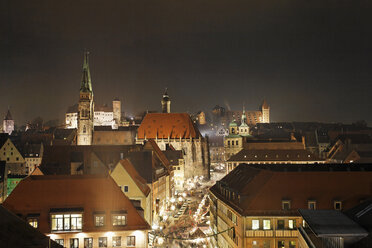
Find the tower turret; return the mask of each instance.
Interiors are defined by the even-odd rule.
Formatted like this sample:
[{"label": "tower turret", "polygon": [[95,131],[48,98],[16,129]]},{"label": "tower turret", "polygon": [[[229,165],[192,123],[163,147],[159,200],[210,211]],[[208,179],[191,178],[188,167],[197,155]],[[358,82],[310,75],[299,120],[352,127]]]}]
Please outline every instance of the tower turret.
[{"label": "tower turret", "polygon": [[116,127],[120,126],[121,124],[121,101],[117,98],[116,97],[113,101],[113,117]]},{"label": "tower turret", "polygon": [[93,138],[93,130],[94,110],[93,93],[88,59],[89,53],[85,52],[84,56],[83,71],[81,84],[80,91],[80,96],[78,106],[78,116],[77,145],[91,145]]},{"label": "tower turret", "polygon": [[270,107],[267,103],[265,99],[264,98],[262,105],[261,104],[262,118],[262,123],[270,123]]},{"label": "tower turret", "polygon": [[170,113],[170,107],[171,101],[169,96],[167,92],[167,88],[166,88],[161,101],[162,109],[162,113]]},{"label": "tower turret", "polygon": [[249,134],[249,127],[246,122],[246,120],[245,107],[243,107],[243,111],[241,119],[241,125],[239,127],[239,135],[244,136],[248,136]]},{"label": "tower turret", "polygon": [[4,133],[8,133],[10,136],[11,134],[14,130],[14,121],[11,115],[10,111],[9,107],[6,115],[3,121],[3,131]]}]

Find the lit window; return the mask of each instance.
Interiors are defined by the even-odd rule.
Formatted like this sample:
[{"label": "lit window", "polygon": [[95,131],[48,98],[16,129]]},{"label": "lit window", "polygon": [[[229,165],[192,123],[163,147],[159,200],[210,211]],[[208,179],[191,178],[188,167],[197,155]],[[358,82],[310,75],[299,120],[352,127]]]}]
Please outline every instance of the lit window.
[{"label": "lit window", "polygon": [[96,215],[94,216],[95,222],[95,226],[97,227],[106,225],[105,224],[105,216],[103,215]]},{"label": "lit window", "polygon": [[283,200],[282,203],[282,210],[290,210],[291,208],[291,202],[288,200]]},{"label": "lit window", "polygon": [[128,236],[127,239],[127,246],[136,246],[136,237],[134,236]]},{"label": "lit window", "polygon": [[78,248],[79,246],[79,239],[77,238],[71,238],[70,241],[70,248]]},{"label": "lit window", "polygon": [[112,247],[121,247],[121,236],[116,236],[112,238]]},{"label": "lit window", "polygon": [[126,225],[126,215],[114,215],[113,214],[112,219],[113,226],[122,226]]},{"label": "lit window", "polygon": [[84,248],[93,248],[93,238],[84,238]]},{"label": "lit window", "polygon": [[337,210],[342,210],[342,202],[340,201],[334,201],[334,209]]},{"label": "lit window", "polygon": [[259,220],[252,220],[252,230],[258,230],[259,228]]},{"label": "lit window", "polygon": [[276,247],[281,248],[285,248],[285,241],[278,241],[278,246]]},{"label": "lit window", "polygon": [[270,230],[271,228],[271,221],[269,220],[263,220],[263,229],[266,230]]},{"label": "lit window", "polygon": [[55,239],[54,241],[58,244],[62,246],[64,246],[64,239]]},{"label": "lit window", "polygon": [[312,200],[308,201],[308,209],[313,210],[317,209],[316,208],[316,201]]},{"label": "lit window", "polygon": [[289,248],[296,248],[296,241],[289,241]]},{"label": "lit window", "polygon": [[38,228],[38,219],[36,218],[28,218],[28,222],[32,227],[37,228]]},{"label": "lit window", "polygon": [[258,241],[252,241],[252,248],[258,248],[259,246],[258,245]]},{"label": "lit window", "polygon": [[98,240],[98,247],[102,248],[106,248],[107,246],[107,237],[99,237]]},{"label": "lit window", "polygon": [[70,231],[81,230],[82,228],[82,214],[51,214],[52,231]]},{"label": "lit window", "polygon": [[294,220],[289,220],[289,229],[295,229],[296,227],[296,221]]}]

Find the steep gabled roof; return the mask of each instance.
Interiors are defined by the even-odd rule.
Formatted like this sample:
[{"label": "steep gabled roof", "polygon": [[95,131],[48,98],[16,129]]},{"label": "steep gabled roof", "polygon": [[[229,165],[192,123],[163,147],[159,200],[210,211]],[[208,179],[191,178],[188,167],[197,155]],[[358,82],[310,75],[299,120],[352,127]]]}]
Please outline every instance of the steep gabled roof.
[{"label": "steep gabled roof", "polygon": [[148,139],[165,138],[163,139],[172,138],[197,138],[201,137],[199,130],[195,127],[190,117],[187,113],[148,113],[144,118],[138,130],[138,139]]},{"label": "steep gabled roof", "polygon": [[2,206],[0,204],[0,247],[39,247],[62,248],[62,246],[57,244],[57,243],[49,238],[20,218]]},{"label": "steep gabled roof", "polygon": [[[169,173],[171,170],[170,163],[168,159],[164,153],[162,152],[157,144],[153,139],[149,139],[147,143],[145,143],[150,145],[150,149],[154,151],[154,152],[157,157],[166,168],[168,171]],[[145,144],[145,148],[146,150],[146,146]]]},{"label": "steep gabled roof", "polygon": [[[324,164],[310,165],[306,164],[300,165],[253,165],[241,164],[212,187],[211,192],[242,215],[257,215],[265,213],[265,215],[279,215],[283,214],[282,205],[282,200],[291,200],[291,210],[287,210],[284,214],[291,215],[298,215],[296,210],[302,208],[307,208],[307,200],[312,199],[317,201],[317,209],[334,209],[333,200],[340,200],[344,209],[352,207],[359,203],[360,199],[372,196],[372,190],[370,186],[372,182],[372,168],[366,166],[354,164],[352,165],[339,164],[341,165]],[[231,198],[233,192],[235,197]]]},{"label": "steep gabled roof", "polygon": [[140,175],[137,171],[133,165],[128,159],[124,159],[119,162],[117,166],[122,166],[127,172],[130,177],[131,177],[138,187],[146,197],[147,197],[151,190],[147,184],[147,181],[142,177]]},{"label": "steep gabled roof", "polygon": [[2,147],[9,138],[9,135],[6,133],[0,133],[0,148]]},{"label": "steep gabled roof", "polygon": [[[81,208],[84,212],[84,219],[83,232],[88,232],[97,231],[97,229],[94,224],[92,216],[95,211],[105,211],[108,219],[112,212],[122,211],[127,213],[127,225],[114,228],[117,231],[130,230],[145,230],[150,229],[149,225],[140,215],[127,197],[121,190],[110,176],[76,175],[60,175],[56,176],[52,175],[46,176],[30,176],[22,180],[5,201],[3,205],[12,212],[26,216],[31,213],[40,213],[40,221],[39,230],[44,233],[49,233],[50,229],[49,216],[51,209]],[[111,224],[104,227],[100,227],[99,231],[113,231]]]}]

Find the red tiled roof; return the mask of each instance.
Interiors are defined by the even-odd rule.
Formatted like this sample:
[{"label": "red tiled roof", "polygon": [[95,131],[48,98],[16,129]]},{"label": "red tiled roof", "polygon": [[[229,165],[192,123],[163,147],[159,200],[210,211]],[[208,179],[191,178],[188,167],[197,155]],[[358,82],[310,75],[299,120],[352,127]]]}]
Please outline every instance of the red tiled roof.
[{"label": "red tiled roof", "polygon": [[[283,213],[281,202],[284,200],[290,200],[292,212],[287,210],[287,214],[296,214],[296,209],[308,209],[307,204],[308,200],[316,200],[317,204],[317,209],[334,209],[333,201],[338,200],[342,201],[343,209],[347,209],[353,207],[358,204],[361,199],[371,197],[372,195],[372,171],[366,168],[357,170],[358,166],[347,168],[348,165],[342,165],[334,167],[326,165],[303,165],[299,166],[293,165],[269,166],[260,168],[259,165],[253,166],[242,164],[236,168],[211,188],[211,192],[243,215],[253,215],[265,213],[266,215]],[[223,192],[220,187],[236,194],[235,200],[225,196]],[[240,202],[236,198],[240,194]]]},{"label": "red tiled roof", "polygon": [[139,175],[139,174],[132,164],[128,159],[124,159],[119,162],[119,166],[120,165],[126,170],[129,175],[134,181],[138,187],[143,193],[146,196],[146,198],[151,191],[151,190],[147,184],[146,180]]},{"label": "red tiled roof", "polygon": [[156,139],[156,137],[161,138],[191,138],[199,138],[201,135],[198,129],[194,126],[190,117],[187,113],[148,113],[144,118],[138,130],[138,138],[141,139]]},{"label": "red tiled roof", "polygon": [[[146,230],[150,228],[148,224],[139,214],[136,209],[110,176],[77,175],[59,176],[29,176],[20,182],[3,204],[9,210],[17,214],[22,214],[23,218],[30,214],[40,214],[39,221],[39,230],[44,233],[48,233],[51,231],[50,222],[50,210],[54,208],[83,208],[83,232],[102,231],[142,230]],[[125,211],[127,214],[127,226],[112,226],[111,221],[111,213],[115,211]],[[93,214],[98,211],[104,211],[106,215],[106,226],[97,228],[93,222]]]}]

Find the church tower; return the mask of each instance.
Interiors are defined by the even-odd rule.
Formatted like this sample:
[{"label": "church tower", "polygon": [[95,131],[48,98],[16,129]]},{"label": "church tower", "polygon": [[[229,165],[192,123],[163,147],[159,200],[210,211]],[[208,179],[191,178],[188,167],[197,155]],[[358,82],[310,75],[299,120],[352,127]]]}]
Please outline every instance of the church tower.
[{"label": "church tower", "polygon": [[90,74],[88,57],[89,53],[85,51],[84,57],[83,72],[80,90],[80,96],[78,106],[78,110],[77,141],[77,145],[91,145],[93,138],[93,130],[94,110],[93,93]]},{"label": "church tower", "polygon": [[113,103],[112,101],[113,107],[113,117],[115,124],[114,124],[117,129],[121,124],[121,102],[118,98],[114,98]]},{"label": "church tower", "polygon": [[243,111],[241,119],[241,125],[239,127],[239,135],[244,136],[248,136],[249,134],[249,127],[246,122],[247,117],[246,116],[245,109],[243,106]]},{"label": "church tower", "polygon": [[7,113],[3,121],[3,131],[4,133],[8,133],[10,136],[11,134],[14,130],[14,121],[12,117],[9,108],[7,112]]},{"label": "church tower", "polygon": [[162,109],[162,113],[170,113],[170,107],[171,101],[169,96],[167,92],[167,88],[166,88],[161,101]]},{"label": "church tower", "polygon": [[262,105],[261,104],[262,118],[262,123],[270,123],[270,107],[267,103],[265,99],[264,98]]}]

